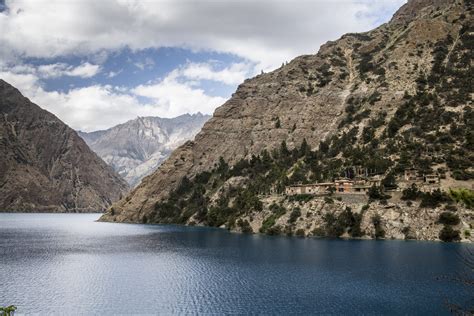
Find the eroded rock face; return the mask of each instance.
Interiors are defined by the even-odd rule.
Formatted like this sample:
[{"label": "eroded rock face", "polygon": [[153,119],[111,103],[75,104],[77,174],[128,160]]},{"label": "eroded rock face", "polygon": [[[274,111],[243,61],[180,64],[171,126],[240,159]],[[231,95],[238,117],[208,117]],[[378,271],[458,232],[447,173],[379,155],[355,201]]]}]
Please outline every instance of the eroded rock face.
[{"label": "eroded rock face", "polygon": [[199,113],[191,115],[187,114],[175,118],[141,117],[113,127],[107,130],[87,133],[81,132],[77,133],[84,139],[91,149],[95,152],[128,182],[131,187],[135,186],[140,182],[142,178],[152,173],[171,153],[175,149],[188,140],[193,139],[210,116]]},{"label": "eroded rock face", "polygon": [[17,89],[0,79],[0,211],[43,212],[96,212],[103,211],[126,192],[128,185],[111,168],[89,149],[85,142],[74,131],[52,114],[42,109],[21,95]]},{"label": "eroded rock face", "polygon": [[383,112],[387,122],[393,117],[398,107],[404,102],[403,98],[406,93],[415,94],[420,73],[429,73],[432,67],[434,44],[448,37],[456,38],[462,26],[458,19],[465,11],[464,1],[430,0],[411,0],[398,11],[390,22],[364,34],[348,34],[336,41],[325,43],[317,54],[297,57],[293,61],[270,73],[259,75],[242,83],[230,99],[218,109],[192,142],[188,142],[174,151],[155,173],[147,177],[125,198],[114,204],[112,209],[101,218],[106,221],[141,222],[148,214],[153,213],[155,204],[165,198],[177,185],[184,176],[191,178],[200,172],[212,169],[222,157],[231,165],[242,158],[261,153],[263,149],[273,150],[284,140],[290,148],[298,146],[305,138],[312,148],[317,148],[320,142],[334,135],[339,136],[348,129],[337,127],[346,116],[345,111],[349,100],[361,100],[360,111],[369,110],[368,118],[360,122],[360,131],[367,121]]},{"label": "eroded rock face", "polygon": [[[323,236],[328,226],[324,216],[331,215],[338,216],[349,207],[353,213],[361,216],[360,227],[360,234],[357,238],[369,239],[377,237],[373,220],[375,216],[379,216],[381,230],[383,230],[385,239],[439,240],[439,235],[443,225],[438,222],[439,214],[445,211],[441,206],[437,208],[420,208],[417,202],[409,206],[405,203],[399,203],[389,202],[383,205],[377,202],[369,204],[340,201],[330,198],[330,202],[323,198],[315,198],[306,202],[289,201],[281,197],[269,197],[262,200],[264,207],[261,212],[254,212],[239,219],[247,223],[253,233],[257,233],[262,226],[264,220],[275,213],[271,210],[271,205],[277,204],[282,206],[285,212],[275,220],[275,224],[272,228],[282,235],[319,237]],[[470,225],[474,219],[473,211],[462,206],[457,209],[456,214],[460,219],[460,223],[453,227],[460,232],[460,238],[465,242],[474,242],[474,236],[470,235],[471,230]],[[346,238],[351,238],[350,230],[346,228],[341,237]],[[232,230],[238,232],[243,232],[242,226],[236,225]],[[300,212],[291,220],[291,215],[296,209]]]}]

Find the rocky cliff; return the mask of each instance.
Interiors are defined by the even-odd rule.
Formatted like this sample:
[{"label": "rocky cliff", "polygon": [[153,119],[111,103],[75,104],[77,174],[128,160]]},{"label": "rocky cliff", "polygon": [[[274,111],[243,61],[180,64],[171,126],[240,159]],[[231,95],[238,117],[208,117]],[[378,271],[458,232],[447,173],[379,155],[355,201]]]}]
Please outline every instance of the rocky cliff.
[{"label": "rocky cliff", "polygon": [[0,211],[37,212],[94,212],[103,211],[126,192],[128,185],[111,168],[89,149],[85,142],[74,131],[52,114],[42,109],[21,95],[17,89],[0,79]]},{"label": "rocky cliff", "polygon": [[140,182],[142,178],[152,173],[171,153],[175,149],[186,141],[192,139],[201,129],[210,116],[198,113],[193,115],[186,114],[175,118],[143,117],[139,117],[135,119],[103,131],[98,131],[89,133],[77,132],[86,142],[92,150],[96,153],[128,182],[131,187],[135,186]]},{"label": "rocky cliff", "polygon": [[[245,81],[225,104],[218,108],[196,137],[173,152],[154,174],[148,177],[126,197],[118,202],[103,216],[102,220],[132,222],[171,222],[226,226],[232,230],[238,220],[269,208],[261,195],[280,193],[285,186],[294,183],[330,181],[343,174],[348,167],[361,165],[376,171],[384,178],[384,186],[395,188],[405,168],[414,167],[422,169],[424,173],[439,173],[444,179],[440,189],[447,190],[450,186],[472,188],[473,169],[472,118],[472,3],[460,0],[411,0],[394,15],[391,21],[367,33],[345,35],[337,41],[325,43],[315,55],[301,56],[274,71]],[[472,215],[468,210],[464,223],[469,222]],[[229,190],[225,189],[230,180]]]}]

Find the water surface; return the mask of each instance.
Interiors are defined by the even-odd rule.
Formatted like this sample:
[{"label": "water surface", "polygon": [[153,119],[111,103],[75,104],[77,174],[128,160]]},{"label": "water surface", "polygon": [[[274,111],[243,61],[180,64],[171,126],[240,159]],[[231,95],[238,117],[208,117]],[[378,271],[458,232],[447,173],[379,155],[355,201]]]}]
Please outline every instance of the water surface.
[{"label": "water surface", "polygon": [[449,278],[466,272],[459,256],[469,245],[428,242],[320,240],[233,234],[219,229],[172,226],[119,224],[94,222],[99,214],[0,214],[0,305],[15,304],[20,313],[109,315],[116,314],[302,314],[374,314],[449,314],[444,301],[462,304],[474,294]]}]

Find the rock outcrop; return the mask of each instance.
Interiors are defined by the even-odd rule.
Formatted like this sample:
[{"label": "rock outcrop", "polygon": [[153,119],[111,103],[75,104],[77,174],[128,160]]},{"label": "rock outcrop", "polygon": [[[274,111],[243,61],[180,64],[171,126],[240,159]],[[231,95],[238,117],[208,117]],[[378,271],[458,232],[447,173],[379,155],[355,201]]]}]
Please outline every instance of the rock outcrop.
[{"label": "rock outcrop", "polygon": [[[472,3],[460,0],[410,0],[394,16],[391,21],[367,33],[343,35],[339,40],[325,43],[316,55],[301,56],[276,70],[245,81],[225,104],[218,108],[197,136],[174,151],[155,173],[147,177],[126,197],[116,203],[101,219],[107,221],[134,222],[179,222],[198,224],[209,224],[208,210],[215,206],[213,198],[229,175],[217,169],[233,168],[237,163],[266,151],[271,153],[285,144],[289,149],[298,148],[305,139],[309,147],[320,150],[299,161],[292,167],[272,183],[262,181],[268,194],[271,185],[278,187],[292,182],[292,176],[298,169],[311,170],[299,178],[305,181],[327,181],[344,172],[345,167],[367,163],[380,165],[386,183],[399,176],[404,167],[416,166],[430,171],[437,170],[450,179],[462,179],[464,185],[472,185],[472,142],[465,132],[472,128],[472,86],[468,83],[471,75],[472,29]],[[246,214],[236,212],[226,218],[229,229]],[[225,200],[224,210],[232,206],[233,200],[243,195],[238,195]],[[190,197],[181,198],[189,187],[193,189]],[[442,145],[444,135],[449,135],[449,145]],[[249,175],[249,185],[258,180],[255,175]],[[198,192],[203,192],[204,198],[196,204]],[[313,161],[311,167],[306,161]]]},{"label": "rock outcrop", "polygon": [[77,132],[83,138],[92,150],[96,153],[128,182],[131,187],[135,186],[140,182],[142,178],[152,173],[171,153],[175,149],[186,141],[191,140],[201,129],[210,116],[199,113],[194,115],[186,114],[175,118],[141,117],[113,127],[106,130],[87,133],[83,132]]},{"label": "rock outcrop", "polygon": [[88,147],[84,141],[74,131],[52,114],[44,110],[21,95],[18,90],[0,78],[0,211],[17,212],[96,212],[103,211],[124,194],[128,187],[125,181],[94,153]]}]

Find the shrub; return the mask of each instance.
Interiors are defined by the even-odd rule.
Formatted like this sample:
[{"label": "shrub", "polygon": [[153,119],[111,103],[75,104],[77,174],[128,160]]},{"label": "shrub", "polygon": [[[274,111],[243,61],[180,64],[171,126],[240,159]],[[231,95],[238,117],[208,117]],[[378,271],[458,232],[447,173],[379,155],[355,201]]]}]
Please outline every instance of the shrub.
[{"label": "shrub", "polygon": [[253,230],[250,225],[248,221],[246,220],[239,219],[237,222],[237,224],[241,229],[242,233],[253,233]]},{"label": "shrub", "polygon": [[385,200],[392,197],[383,193],[380,187],[372,186],[367,193],[367,194],[371,200]]},{"label": "shrub", "polygon": [[452,199],[458,203],[462,203],[468,208],[472,209],[474,206],[474,191],[468,189],[462,188],[458,189],[450,189],[449,191],[449,195]]},{"label": "shrub", "polygon": [[282,233],[281,226],[279,225],[275,225],[277,226],[270,227],[266,232],[267,235],[280,235]]},{"label": "shrub", "polygon": [[295,223],[297,219],[301,216],[301,212],[299,208],[295,208],[290,214],[288,221],[288,223]]},{"label": "shrub", "polygon": [[313,236],[322,237],[326,236],[325,231],[322,227],[317,227],[313,229],[312,234]]},{"label": "shrub", "polygon": [[278,117],[275,123],[275,128],[279,129],[281,127],[281,123],[279,118]]},{"label": "shrub", "polygon": [[337,237],[341,236],[344,232],[344,228],[333,213],[326,213],[323,218],[325,222],[325,236],[330,237]]},{"label": "shrub", "polygon": [[333,237],[339,237],[347,230],[352,237],[359,237],[363,236],[360,226],[362,219],[362,215],[353,213],[350,207],[345,207],[347,208],[336,217],[333,213],[327,213],[323,218],[325,222],[325,227],[324,236]]},{"label": "shrub", "polygon": [[258,230],[262,233],[266,233],[272,235],[276,235],[278,230],[280,232],[277,234],[281,233],[281,227],[274,228],[273,226],[274,226],[278,218],[279,218],[286,212],[285,208],[274,203],[270,207],[271,211],[272,210],[273,214],[269,215],[263,222],[261,228]]},{"label": "shrub", "polygon": [[157,211],[160,218],[171,218],[177,216],[180,212],[180,210],[173,203],[167,202],[157,202],[155,205],[155,211]]},{"label": "shrub", "polygon": [[402,232],[405,236],[405,239],[417,239],[412,235],[411,228],[409,226],[405,226],[402,230]]},{"label": "shrub", "polygon": [[314,196],[309,194],[301,194],[297,195],[289,196],[288,200],[291,201],[301,202],[305,203],[309,201],[314,198]]},{"label": "shrub", "polygon": [[457,207],[454,205],[446,205],[445,208],[446,211],[455,212],[457,211]]},{"label": "shrub", "polygon": [[375,238],[377,239],[381,238],[385,238],[385,231],[382,227],[382,223],[380,215],[377,214],[372,217],[372,222],[374,226],[375,230]]},{"label": "shrub", "polygon": [[442,212],[439,217],[438,222],[445,225],[457,225],[460,223],[460,219],[459,216],[451,212]]},{"label": "shrub", "polygon": [[404,200],[415,200],[420,197],[421,192],[418,189],[416,185],[417,184],[412,184],[411,187],[407,188],[402,191],[402,195],[401,199]]},{"label": "shrub", "polygon": [[334,200],[330,197],[325,197],[324,200],[325,203],[330,204],[334,203]]},{"label": "shrub", "polygon": [[447,225],[446,224],[440,232],[439,235],[440,240],[447,242],[459,241],[461,238],[460,239],[460,234],[458,230],[454,230],[451,226]]},{"label": "shrub", "polygon": [[425,208],[434,208],[438,207],[441,203],[445,202],[449,202],[450,200],[447,194],[437,189],[431,193],[429,192],[422,194],[422,200],[420,204],[420,207]]},{"label": "shrub", "polygon": [[350,233],[351,237],[362,237],[364,234],[361,229],[362,215],[363,214],[353,214],[351,225],[349,233]]},{"label": "shrub", "polygon": [[305,237],[305,231],[302,229],[298,229],[297,231],[296,229],[295,235],[299,237]]}]

